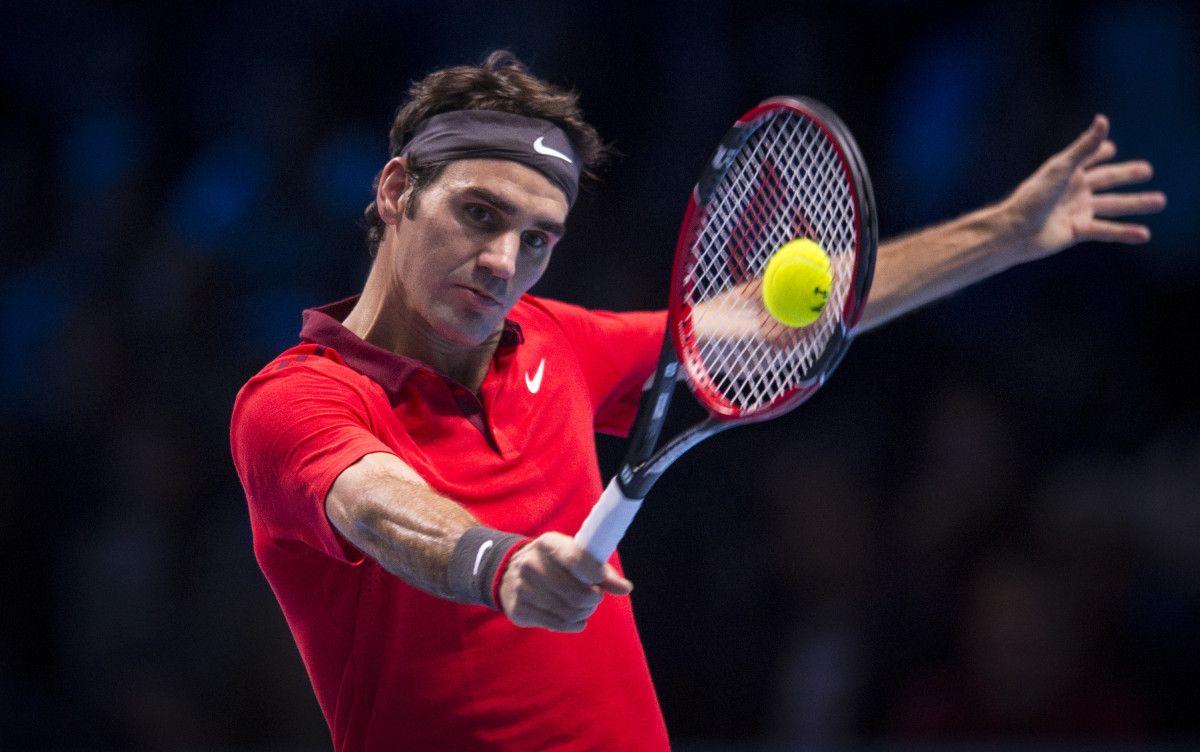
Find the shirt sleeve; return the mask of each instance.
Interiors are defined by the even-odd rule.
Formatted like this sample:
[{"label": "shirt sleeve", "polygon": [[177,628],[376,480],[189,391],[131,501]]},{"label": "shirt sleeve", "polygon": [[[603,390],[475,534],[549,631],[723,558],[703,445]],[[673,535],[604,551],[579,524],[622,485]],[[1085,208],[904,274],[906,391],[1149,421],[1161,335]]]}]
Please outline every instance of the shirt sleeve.
[{"label": "shirt sleeve", "polygon": [[643,388],[654,371],[661,351],[667,316],[666,311],[621,313],[595,311],[569,306],[559,317],[574,346],[583,370],[594,408],[595,431],[621,436],[628,435],[635,418]]},{"label": "shirt sleeve", "polygon": [[239,393],[232,416],[231,445],[234,462],[245,490],[255,531],[264,528],[273,540],[297,541],[350,564],[360,562],[364,556],[336,532],[325,513],[325,499],[332,484],[341,472],[367,454],[392,451],[370,431],[371,422],[364,397],[346,382],[313,368],[285,362],[254,378]]}]

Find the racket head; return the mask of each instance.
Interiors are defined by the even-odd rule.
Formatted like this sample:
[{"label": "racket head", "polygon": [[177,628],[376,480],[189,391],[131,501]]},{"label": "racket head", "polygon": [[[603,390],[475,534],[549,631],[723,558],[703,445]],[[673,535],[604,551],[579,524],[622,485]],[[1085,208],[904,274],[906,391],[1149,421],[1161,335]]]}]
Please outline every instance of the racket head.
[{"label": "racket head", "polygon": [[[692,392],[713,417],[722,421],[750,422],[775,417],[803,402],[825,382],[845,353],[864,308],[873,273],[878,238],[874,197],[865,164],[851,133],[832,110],[818,102],[803,97],[776,97],[762,102],[740,118],[721,141],[692,192],[682,225],[673,265],[668,330]],[[813,325],[793,329],[773,319],[761,305],[761,278],[768,259],[786,242],[803,236],[815,241],[830,255],[832,280],[826,305]],[[700,336],[717,320],[724,333],[719,337]]]}]

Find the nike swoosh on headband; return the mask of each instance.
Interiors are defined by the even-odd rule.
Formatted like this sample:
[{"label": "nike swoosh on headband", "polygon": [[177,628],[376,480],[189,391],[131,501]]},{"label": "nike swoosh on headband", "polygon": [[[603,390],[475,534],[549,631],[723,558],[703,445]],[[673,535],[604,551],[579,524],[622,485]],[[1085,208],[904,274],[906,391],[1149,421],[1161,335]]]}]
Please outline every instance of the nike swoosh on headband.
[{"label": "nike swoosh on headband", "polygon": [[573,164],[572,159],[565,154],[559,151],[547,146],[543,144],[544,137],[538,137],[533,144],[533,148],[537,153],[558,158],[568,163]]}]

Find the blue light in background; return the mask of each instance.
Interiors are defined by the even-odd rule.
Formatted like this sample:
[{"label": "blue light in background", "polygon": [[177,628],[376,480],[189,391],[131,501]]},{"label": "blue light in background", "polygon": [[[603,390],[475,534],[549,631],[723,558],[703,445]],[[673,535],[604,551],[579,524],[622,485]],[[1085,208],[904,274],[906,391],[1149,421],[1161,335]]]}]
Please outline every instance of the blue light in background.
[{"label": "blue light in background", "polygon": [[35,377],[31,367],[39,347],[52,339],[55,332],[67,318],[69,311],[67,290],[54,276],[42,270],[33,269],[14,276],[0,295],[0,331],[4,331],[8,356],[0,360],[0,386],[7,398],[5,402],[11,406],[19,405],[27,387]]},{"label": "blue light in background", "polygon": [[173,230],[188,244],[207,250],[213,250],[240,221],[253,211],[261,198],[267,181],[267,161],[262,151],[244,140],[234,138],[214,145],[203,153],[177,185],[171,212]]},{"label": "blue light in background", "polygon": [[1082,60],[1092,71],[1110,100],[1124,106],[1152,107],[1156,115],[1169,115],[1179,111],[1180,98],[1193,108],[1197,100],[1189,85],[1196,82],[1199,57],[1196,52],[1195,18],[1189,18],[1183,9],[1139,2],[1101,7],[1086,16],[1086,21],[1080,28]]},{"label": "blue light in background", "polygon": [[970,156],[977,145],[972,134],[982,119],[989,79],[995,64],[991,51],[980,37],[965,31],[969,24],[956,24],[943,28],[919,47],[920,53],[912,59],[890,88],[896,94],[890,99],[888,120],[896,125],[895,151],[891,157],[903,187],[907,221],[913,225],[944,217],[948,207],[958,206],[955,194],[963,179]]},{"label": "blue light in background", "polygon": [[372,133],[363,127],[352,127],[333,134],[318,150],[312,170],[313,193],[321,203],[323,210],[339,215],[357,217],[371,200],[374,177],[387,161],[386,143],[378,133]]},{"label": "blue light in background", "polygon": [[1195,10],[1175,5],[1129,3],[1098,7],[1080,27],[1076,53],[1079,67],[1088,69],[1088,91],[1112,118],[1113,136],[1123,157],[1150,159],[1156,166],[1155,177],[1146,188],[1167,192],[1169,205],[1164,213],[1146,220],[1156,237],[1146,258],[1167,279],[1176,279],[1179,272],[1194,274],[1200,267],[1200,254],[1196,254],[1191,234],[1195,215],[1187,209],[1200,201],[1196,177],[1200,170],[1200,67],[1200,39]]},{"label": "blue light in background", "polygon": [[232,315],[228,320],[237,322],[239,342],[260,358],[269,359],[282,351],[299,343],[302,310],[325,303],[310,292],[292,288],[275,288],[249,293],[239,297],[233,306]]},{"label": "blue light in background", "polygon": [[68,130],[64,140],[62,154],[64,179],[70,189],[87,193],[98,192],[112,188],[131,168],[140,162],[142,155],[136,128],[126,114],[110,111],[94,113],[83,118]]}]

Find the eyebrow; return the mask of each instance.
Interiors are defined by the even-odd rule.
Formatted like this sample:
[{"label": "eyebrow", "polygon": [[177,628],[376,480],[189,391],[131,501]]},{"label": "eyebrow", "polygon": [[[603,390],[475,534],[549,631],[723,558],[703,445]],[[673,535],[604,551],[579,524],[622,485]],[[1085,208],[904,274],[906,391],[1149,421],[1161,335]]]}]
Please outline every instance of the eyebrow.
[{"label": "eyebrow", "polygon": [[[465,189],[467,193],[492,204],[503,213],[510,215],[518,213],[518,209],[515,205],[491,191],[480,187],[472,187]],[[538,217],[534,222],[534,226],[540,229],[556,235],[560,238],[565,235],[565,227],[562,223]]]}]

